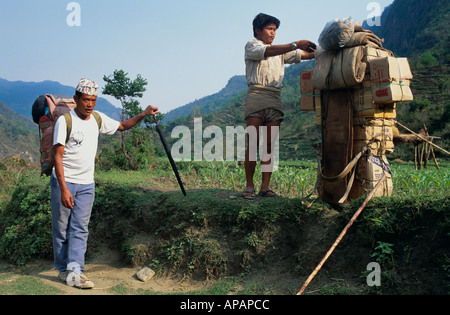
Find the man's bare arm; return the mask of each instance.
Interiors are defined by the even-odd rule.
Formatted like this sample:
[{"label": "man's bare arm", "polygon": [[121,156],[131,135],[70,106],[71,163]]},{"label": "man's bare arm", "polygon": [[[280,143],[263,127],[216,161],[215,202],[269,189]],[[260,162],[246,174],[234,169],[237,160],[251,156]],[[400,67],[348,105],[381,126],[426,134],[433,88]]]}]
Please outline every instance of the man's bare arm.
[{"label": "man's bare arm", "polygon": [[54,157],[55,167],[56,177],[58,181],[60,187],[61,193],[61,202],[63,206],[72,210],[73,210],[74,202],[73,197],[67,187],[65,180],[63,164],[63,158],[65,146],[58,144],[55,147],[55,159]]},{"label": "man's bare arm", "polygon": [[140,114],[127,120],[128,121],[121,122],[118,130],[122,132],[128,130],[132,129],[134,127],[139,123],[146,117],[149,116],[153,116],[159,113],[158,107],[148,106],[146,110]]},{"label": "man's bare arm", "polygon": [[[271,57],[281,55],[289,52],[293,50],[291,44],[287,44],[285,45],[276,45],[267,47],[265,54],[266,57]],[[305,40],[300,40],[302,41],[297,41],[295,42],[298,48],[308,53],[313,53],[316,48],[317,48],[315,44],[309,41]],[[310,58],[303,58],[306,59],[312,59]],[[307,56],[310,57],[310,55]]]}]

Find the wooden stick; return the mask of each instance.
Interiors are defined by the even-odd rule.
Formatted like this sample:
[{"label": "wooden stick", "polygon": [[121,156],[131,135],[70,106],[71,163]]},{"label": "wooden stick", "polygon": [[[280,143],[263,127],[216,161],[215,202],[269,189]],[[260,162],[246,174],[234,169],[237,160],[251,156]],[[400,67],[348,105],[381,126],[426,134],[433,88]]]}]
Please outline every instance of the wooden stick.
[{"label": "wooden stick", "polygon": [[415,164],[415,169],[418,170],[418,145],[415,144],[414,146],[414,150]]},{"label": "wooden stick", "polygon": [[342,232],[328,252],[325,256],[320,263],[309,277],[297,295],[302,295],[310,283],[320,270],[324,264],[328,259],[351,227],[360,215],[366,206],[368,202],[372,199],[378,189],[381,185],[387,178],[387,174],[385,172],[384,175],[373,190],[370,193],[362,205],[358,210]]},{"label": "wooden stick", "polygon": [[450,155],[450,152],[442,148],[426,139],[420,135],[414,132],[408,128],[397,121],[396,122],[396,123],[407,130],[421,139],[426,142],[427,142],[433,146],[439,149],[445,153],[449,155]]},{"label": "wooden stick", "polygon": [[424,161],[424,155],[426,143],[423,143],[422,145],[422,149],[419,156],[420,168],[422,169]]},{"label": "wooden stick", "polygon": [[438,170],[440,170],[440,168],[437,160],[435,155],[433,147],[431,147],[431,151],[433,159]]},{"label": "wooden stick", "polygon": [[427,169],[428,169],[430,153],[430,148],[431,146],[427,143],[425,143],[424,161],[424,168]]},{"label": "wooden stick", "polygon": [[[428,169],[429,161],[431,151],[430,149],[431,147],[432,146],[427,143],[426,142],[425,151],[425,168]],[[429,133],[427,128],[425,124],[424,125],[424,129],[427,137],[429,137]],[[431,139],[430,142],[433,142],[433,139]]]}]

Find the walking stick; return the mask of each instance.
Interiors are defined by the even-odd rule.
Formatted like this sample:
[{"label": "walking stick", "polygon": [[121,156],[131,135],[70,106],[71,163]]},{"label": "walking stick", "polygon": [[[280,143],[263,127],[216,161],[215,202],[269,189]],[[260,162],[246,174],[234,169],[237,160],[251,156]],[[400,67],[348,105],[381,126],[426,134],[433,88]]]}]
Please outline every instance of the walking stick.
[{"label": "walking stick", "polygon": [[387,176],[386,172],[376,186],[371,192],[366,199],[363,204],[355,214],[343,231],[337,239],[331,248],[317,267],[307,280],[300,291],[297,295],[302,295],[306,289],[309,284],[320,270],[324,264],[328,259],[351,227],[360,215],[366,206],[368,202],[372,199],[375,193],[381,185],[385,180]]},{"label": "walking stick", "polygon": [[174,161],[170,150],[166,141],[160,125],[159,125],[155,115],[154,117],[153,115],[156,125],[156,129],[159,135],[167,155],[178,182],[184,196],[187,196],[184,186],[181,179],[176,165]]}]

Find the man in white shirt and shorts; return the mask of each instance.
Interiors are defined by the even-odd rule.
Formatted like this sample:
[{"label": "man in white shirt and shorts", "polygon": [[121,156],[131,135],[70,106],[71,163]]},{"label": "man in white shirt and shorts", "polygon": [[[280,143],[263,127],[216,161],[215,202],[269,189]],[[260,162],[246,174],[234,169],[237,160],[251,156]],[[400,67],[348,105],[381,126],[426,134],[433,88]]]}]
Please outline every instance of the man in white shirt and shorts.
[{"label": "man in white shirt and shorts", "polygon": [[118,122],[101,113],[97,112],[101,119],[100,127],[93,115],[96,104],[98,85],[92,80],[82,79],[77,86],[74,98],[77,107],[70,112],[72,120],[72,128],[68,138],[67,131],[66,118],[62,115],[55,124],[53,141],[55,153],[53,173],[50,180],[51,188],[52,224],[54,260],[56,269],[60,271],[58,278],[70,285],[83,289],[91,289],[95,284],[84,275],[85,254],[87,249],[88,227],[95,195],[94,172],[99,133],[111,135],[118,131],[125,131],[134,127],[146,117],[158,114],[158,108],[150,106],[142,113],[124,122]]},{"label": "man in white shirt and shorts", "polygon": [[268,160],[261,160],[262,182],[259,195],[265,197],[273,197],[277,195],[269,188],[273,163],[272,150],[276,140],[280,126],[284,116],[281,98],[285,68],[285,64],[298,63],[302,60],[313,59],[316,45],[309,41],[303,40],[284,45],[273,45],[280,22],[277,18],[261,13],[253,21],[254,38],[247,43],[245,49],[246,76],[249,89],[247,95],[245,117],[248,127],[256,128],[256,138],[248,136],[249,142],[246,154],[245,168],[247,184],[243,198],[252,199],[256,197],[253,179],[256,165],[256,155],[259,139],[259,131],[261,126],[266,128],[266,135],[264,143],[264,151],[268,156]]}]

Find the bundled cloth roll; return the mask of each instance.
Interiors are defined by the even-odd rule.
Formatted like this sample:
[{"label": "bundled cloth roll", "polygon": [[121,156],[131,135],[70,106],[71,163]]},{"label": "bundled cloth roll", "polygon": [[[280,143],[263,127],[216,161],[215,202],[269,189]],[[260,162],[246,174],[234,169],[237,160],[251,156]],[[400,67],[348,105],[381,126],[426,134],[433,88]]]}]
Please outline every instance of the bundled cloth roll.
[{"label": "bundled cloth roll", "polygon": [[382,49],[382,40],[372,32],[367,30],[363,30],[359,23],[354,23],[354,32],[351,37],[341,49],[329,50],[320,47],[315,52],[316,65],[314,70],[313,83],[314,89],[325,90],[331,90],[335,89],[356,87],[363,82],[365,73],[369,69],[366,58],[364,49],[370,47]]},{"label": "bundled cloth roll", "polygon": [[364,56],[364,50],[363,46],[355,46],[357,47],[346,48],[334,51],[327,51],[318,49],[316,52],[316,63],[313,76],[313,83],[314,89],[325,90],[330,90],[353,87],[361,84],[364,79],[367,67],[367,63],[363,62]]},{"label": "bundled cloth roll", "polygon": [[382,40],[372,32],[367,30],[362,30],[364,31],[359,31],[354,33],[351,39],[346,43],[345,47],[350,48],[348,47],[353,47],[362,45],[367,46],[381,48],[382,46]]}]

